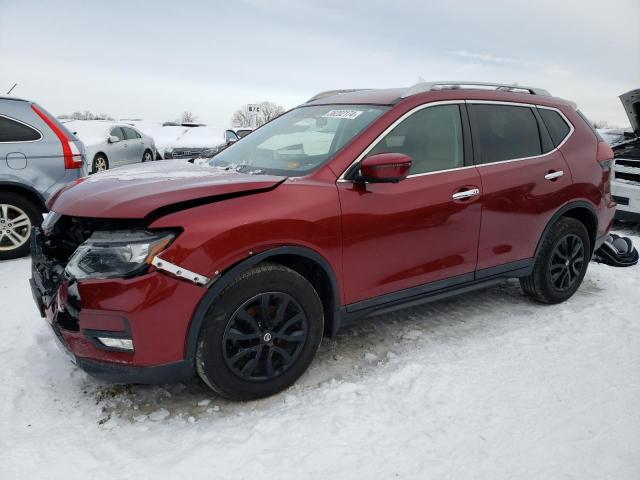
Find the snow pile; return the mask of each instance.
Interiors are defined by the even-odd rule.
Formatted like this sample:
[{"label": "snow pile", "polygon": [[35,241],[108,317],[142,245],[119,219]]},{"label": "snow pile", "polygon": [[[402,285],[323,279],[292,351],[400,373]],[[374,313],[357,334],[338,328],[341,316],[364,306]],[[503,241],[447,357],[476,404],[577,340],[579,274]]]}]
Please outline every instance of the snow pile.
[{"label": "snow pile", "polygon": [[[580,291],[568,302],[555,306],[540,306],[524,298],[516,282],[364,320],[343,332],[336,341],[325,340],[309,372],[291,389],[270,399],[242,404],[225,402],[200,385],[142,386],[110,385],[96,381],[74,367],[57,348],[46,323],[38,317],[28,289],[29,259],[0,263],[0,300],[4,335],[0,336],[0,464],[3,478],[80,478],[301,479],[481,478],[486,479],[639,479],[640,467],[640,267],[617,269],[592,263]],[[637,229],[633,241],[640,244]]]}]

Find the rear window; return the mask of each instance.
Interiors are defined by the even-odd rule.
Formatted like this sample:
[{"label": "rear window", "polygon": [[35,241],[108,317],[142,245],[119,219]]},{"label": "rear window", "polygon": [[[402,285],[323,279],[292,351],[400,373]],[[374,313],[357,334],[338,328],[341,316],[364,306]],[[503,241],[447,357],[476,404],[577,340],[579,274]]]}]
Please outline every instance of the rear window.
[{"label": "rear window", "polygon": [[134,130],[130,128],[126,127],[121,127],[125,135],[125,138],[128,140],[134,139],[141,138],[139,134]]},{"label": "rear window", "polygon": [[6,117],[0,116],[0,142],[22,142],[39,140],[42,136],[37,130],[27,125],[12,119]]},{"label": "rear window", "polygon": [[566,138],[570,131],[570,127],[558,112],[544,108],[539,108],[538,111],[550,135],[555,148]]},{"label": "rear window", "polygon": [[542,150],[538,123],[531,108],[507,105],[485,104],[471,104],[469,110],[472,127],[473,139],[479,150],[479,163],[483,164],[501,161],[531,157],[543,154]]}]

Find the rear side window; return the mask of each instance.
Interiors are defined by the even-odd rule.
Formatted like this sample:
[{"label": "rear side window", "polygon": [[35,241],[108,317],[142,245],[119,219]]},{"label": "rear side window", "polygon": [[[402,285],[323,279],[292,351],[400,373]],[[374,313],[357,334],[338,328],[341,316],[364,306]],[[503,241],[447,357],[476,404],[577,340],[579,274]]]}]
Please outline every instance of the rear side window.
[{"label": "rear side window", "polygon": [[537,120],[531,108],[508,105],[486,104],[471,104],[469,110],[470,119],[472,127],[473,139],[479,151],[478,162],[483,164],[508,160],[518,159],[541,155],[542,151],[540,135]]},{"label": "rear side window", "polygon": [[6,117],[0,116],[0,143],[5,142],[21,142],[34,141],[38,140],[42,137],[40,132],[29,126],[20,122],[10,119]]},{"label": "rear side window", "polygon": [[539,108],[538,111],[552,139],[554,147],[556,147],[566,138],[570,131],[570,127],[558,112],[544,108]]},{"label": "rear side window", "polygon": [[425,108],[414,113],[396,126],[369,152],[367,156],[382,153],[402,153],[412,158],[411,175],[445,170],[462,167],[464,162],[463,136],[459,105],[442,105]]}]

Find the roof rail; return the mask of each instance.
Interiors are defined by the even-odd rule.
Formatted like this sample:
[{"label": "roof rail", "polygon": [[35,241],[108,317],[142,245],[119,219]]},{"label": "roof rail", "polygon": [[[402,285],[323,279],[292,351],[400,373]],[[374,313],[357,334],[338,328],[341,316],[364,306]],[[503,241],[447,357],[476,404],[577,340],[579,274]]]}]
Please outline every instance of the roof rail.
[{"label": "roof rail", "polygon": [[404,92],[400,98],[406,98],[415,94],[427,92],[435,90],[454,89],[459,89],[467,87],[488,87],[496,90],[520,93],[526,93],[535,95],[552,96],[547,90],[535,87],[524,86],[513,84],[501,84],[490,82],[451,81],[439,81],[435,82],[423,82],[415,84]]},{"label": "roof rail", "polygon": [[364,90],[368,90],[360,88],[361,89],[346,89],[330,90],[321,92],[317,94],[305,102],[307,103],[327,97],[341,94],[354,92]]}]

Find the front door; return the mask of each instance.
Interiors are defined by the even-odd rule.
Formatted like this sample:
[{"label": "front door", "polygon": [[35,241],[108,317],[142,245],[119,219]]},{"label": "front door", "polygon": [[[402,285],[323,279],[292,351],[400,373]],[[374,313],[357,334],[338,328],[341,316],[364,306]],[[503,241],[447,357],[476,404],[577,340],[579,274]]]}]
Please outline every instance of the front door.
[{"label": "front door", "polygon": [[445,283],[472,280],[476,262],[481,209],[480,196],[480,177],[476,167],[471,164],[469,132],[463,126],[461,106],[458,102],[422,106],[400,122],[369,149],[365,156],[379,153],[394,152],[406,154],[412,158],[412,169],[408,178],[397,183],[356,183],[339,179],[338,185],[343,217],[343,262],[345,298],[351,309],[365,307],[372,302],[391,300],[399,296],[420,293],[410,289],[415,287],[419,290],[433,282],[448,279]]}]

